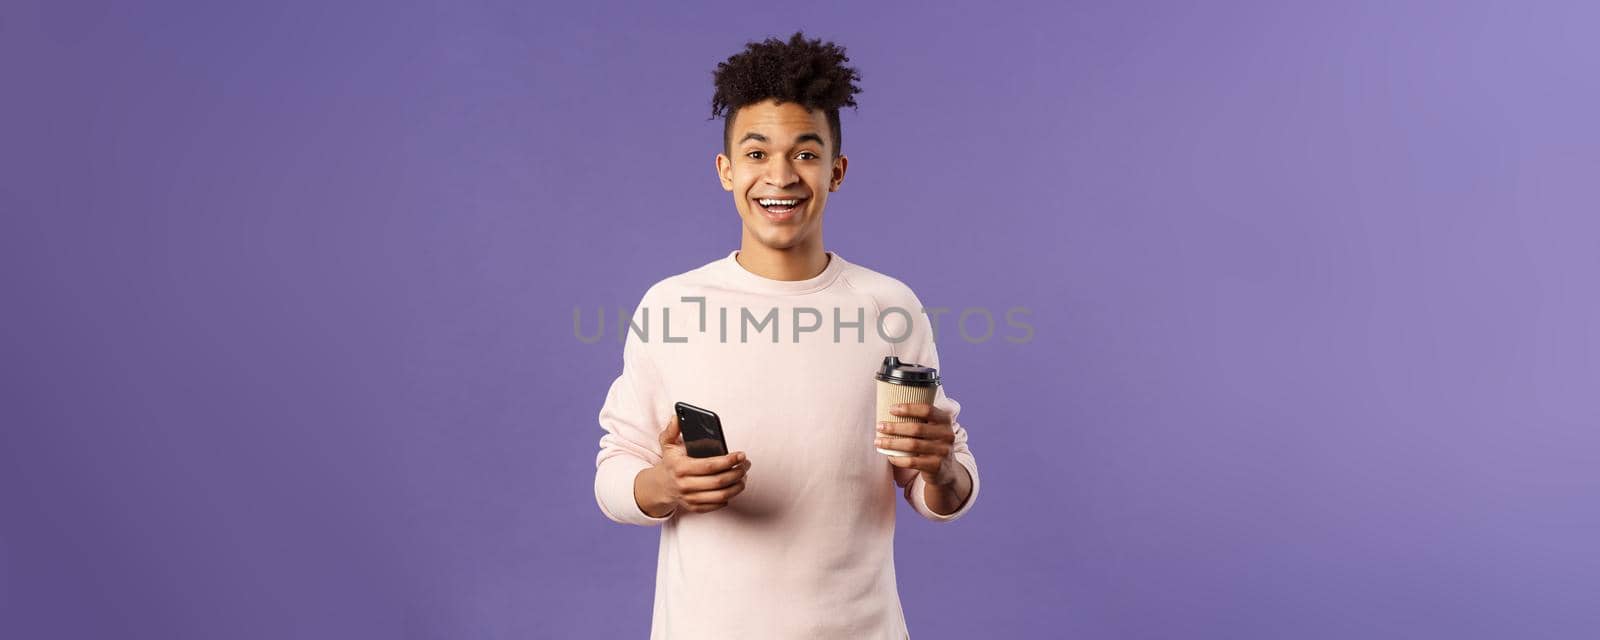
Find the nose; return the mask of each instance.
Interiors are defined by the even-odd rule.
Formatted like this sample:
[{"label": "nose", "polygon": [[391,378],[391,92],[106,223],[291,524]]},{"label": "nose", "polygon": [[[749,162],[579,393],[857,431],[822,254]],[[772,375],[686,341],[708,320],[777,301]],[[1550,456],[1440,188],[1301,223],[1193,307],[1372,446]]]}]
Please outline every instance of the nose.
[{"label": "nose", "polygon": [[768,163],[768,170],[765,176],[765,180],[768,184],[781,189],[786,188],[798,181],[799,177],[788,158],[779,157]]}]

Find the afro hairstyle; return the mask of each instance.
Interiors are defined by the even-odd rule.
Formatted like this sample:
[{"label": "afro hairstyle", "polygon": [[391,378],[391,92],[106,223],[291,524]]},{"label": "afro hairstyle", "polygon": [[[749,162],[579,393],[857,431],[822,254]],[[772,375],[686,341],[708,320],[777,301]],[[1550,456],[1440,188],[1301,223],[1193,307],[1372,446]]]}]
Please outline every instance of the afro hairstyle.
[{"label": "afro hairstyle", "polygon": [[854,83],[861,78],[856,69],[845,65],[849,60],[841,46],[818,39],[808,39],[798,30],[785,42],[772,37],[760,42],[748,42],[744,50],[719,63],[714,73],[715,92],[712,101],[712,118],[724,117],[724,151],[731,155],[732,122],[739,108],[771,99],[781,103],[796,103],[811,111],[823,109],[833,138],[833,155],[838,158],[842,145],[839,111],[843,106],[856,107],[855,95],[862,90]]}]

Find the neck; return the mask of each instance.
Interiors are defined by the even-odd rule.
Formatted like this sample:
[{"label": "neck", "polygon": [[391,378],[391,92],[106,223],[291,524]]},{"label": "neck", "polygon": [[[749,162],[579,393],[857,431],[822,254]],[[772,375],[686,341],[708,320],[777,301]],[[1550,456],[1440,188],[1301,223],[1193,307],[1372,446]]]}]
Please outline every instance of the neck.
[{"label": "neck", "polygon": [[735,259],[747,271],[771,280],[790,281],[806,280],[817,276],[825,270],[830,259],[819,242],[805,242],[789,249],[772,249],[746,236]]}]

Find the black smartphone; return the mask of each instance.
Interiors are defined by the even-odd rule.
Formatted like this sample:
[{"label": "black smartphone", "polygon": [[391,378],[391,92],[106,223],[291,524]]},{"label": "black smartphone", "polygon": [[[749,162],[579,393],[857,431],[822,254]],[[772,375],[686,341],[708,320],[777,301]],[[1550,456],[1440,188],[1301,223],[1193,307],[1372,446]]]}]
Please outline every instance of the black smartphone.
[{"label": "black smartphone", "polygon": [[726,455],[728,450],[719,418],[714,412],[683,402],[677,402],[675,408],[682,436],[688,455],[694,458],[705,458]]}]

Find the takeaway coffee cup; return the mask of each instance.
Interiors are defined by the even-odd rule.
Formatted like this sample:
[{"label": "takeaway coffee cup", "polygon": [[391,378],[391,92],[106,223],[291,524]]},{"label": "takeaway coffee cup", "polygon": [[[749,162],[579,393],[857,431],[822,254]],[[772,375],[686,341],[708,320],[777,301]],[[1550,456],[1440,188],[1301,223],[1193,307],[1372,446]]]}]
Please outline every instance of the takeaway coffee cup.
[{"label": "takeaway coffee cup", "polygon": [[[903,363],[895,356],[884,357],[881,368],[876,375],[877,399],[877,422],[918,422],[915,418],[892,415],[889,410],[893,405],[901,403],[933,403],[940,382],[936,369],[911,363]],[[905,452],[879,448],[875,449],[882,454],[900,457],[913,455]]]}]

